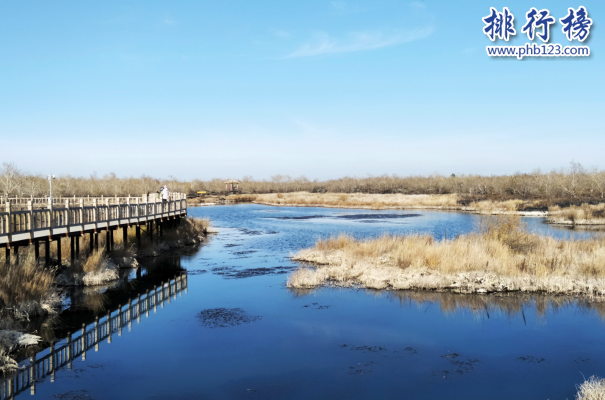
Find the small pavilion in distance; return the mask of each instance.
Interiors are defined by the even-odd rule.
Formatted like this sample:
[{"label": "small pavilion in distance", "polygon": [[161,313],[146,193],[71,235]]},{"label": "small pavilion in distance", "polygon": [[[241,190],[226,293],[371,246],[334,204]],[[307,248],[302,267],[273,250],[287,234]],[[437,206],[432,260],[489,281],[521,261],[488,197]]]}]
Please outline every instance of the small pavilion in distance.
[{"label": "small pavilion in distance", "polygon": [[239,182],[234,180],[227,180],[223,183],[226,185],[226,191],[232,193],[239,192]]}]

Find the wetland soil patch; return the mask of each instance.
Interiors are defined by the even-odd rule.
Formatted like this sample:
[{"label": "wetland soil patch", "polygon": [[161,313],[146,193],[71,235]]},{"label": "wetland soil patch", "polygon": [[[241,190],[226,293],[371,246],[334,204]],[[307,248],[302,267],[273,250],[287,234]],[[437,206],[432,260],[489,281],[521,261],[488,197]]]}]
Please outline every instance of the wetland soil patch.
[{"label": "wetland soil patch", "polygon": [[261,319],[261,316],[254,316],[249,314],[240,308],[233,308],[229,309],[225,308],[215,308],[213,309],[207,309],[200,312],[197,316],[204,327],[211,328],[221,328],[232,327],[257,321]]},{"label": "wetland soil patch", "polygon": [[258,276],[269,275],[286,274],[297,267],[291,266],[279,266],[277,267],[268,267],[250,268],[240,269],[237,267],[217,267],[212,269],[213,274],[222,276],[226,279],[240,279]]},{"label": "wetland soil patch", "polygon": [[367,214],[361,213],[359,214],[329,215],[318,215],[296,216],[272,217],[264,217],[267,219],[292,220],[300,220],[323,219],[337,219],[350,220],[364,222],[370,220],[380,220],[403,219],[407,218],[418,217],[422,214],[394,214],[396,213],[386,214],[379,213]]}]

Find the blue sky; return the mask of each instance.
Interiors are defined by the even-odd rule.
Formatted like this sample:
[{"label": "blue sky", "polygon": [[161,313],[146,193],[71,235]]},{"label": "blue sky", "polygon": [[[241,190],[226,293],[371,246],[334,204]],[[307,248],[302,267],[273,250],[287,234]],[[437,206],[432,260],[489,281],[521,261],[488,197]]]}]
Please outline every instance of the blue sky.
[{"label": "blue sky", "polygon": [[[433,1],[354,0],[302,1],[172,1],[0,1],[0,162],[14,162],[27,172],[80,175],[114,172],[121,176],[148,175],[186,179],[252,175],[256,179],[278,174],[322,179],[353,175],[457,173],[501,174],[565,167],[573,160],[589,167],[605,168],[603,43],[600,27],[605,18],[603,1]],[[516,36],[507,44],[522,45],[530,40],[520,31],[530,7],[547,8],[558,21],[551,29],[551,43],[572,44],[564,36],[558,19],[583,4],[594,23],[588,40],[582,44],[592,47],[590,58],[490,59],[484,46],[494,44],[481,32],[490,9],[508,7],[515,16]]]}]

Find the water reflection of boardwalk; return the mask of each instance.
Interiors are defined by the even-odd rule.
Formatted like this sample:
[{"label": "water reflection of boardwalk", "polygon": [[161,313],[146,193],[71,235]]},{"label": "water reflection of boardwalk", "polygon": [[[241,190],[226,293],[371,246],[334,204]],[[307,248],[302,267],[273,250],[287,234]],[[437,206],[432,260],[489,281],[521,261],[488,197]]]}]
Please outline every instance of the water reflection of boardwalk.
[{"label": "water reflection of boardwalk", "polygon": [[52,344],[49,351],[43,351],[30,358],[30,363],[12,376],[0,382],[0,400],[11,399],[30,388],[32,395],[35,394],[36,382],[49,375],[53,383],[55,378],[55,371],[66,365],[71,370],[72,361],[81,356],[84,362],[86,358],[86,352],[93,349],[98,352],[100,343],[106,340],[111,344],[113,335],[116,331],[120,337],[125,327],[130,332],[133,319],[139,322],[143,313],[147,318],[151,309],[155,313],[159,305],[162,309],[166,300],[169,304],[172,298],[176,301],[176,295],[187,290],[187,275],[182,275],[164,284],[150,293],[149,291],[126,306],[108,313],[106,317],[98,318],[94,323],[87,326],[83,325],[80,335],[74,338],[69,335],[65,344],[57,348]]}]

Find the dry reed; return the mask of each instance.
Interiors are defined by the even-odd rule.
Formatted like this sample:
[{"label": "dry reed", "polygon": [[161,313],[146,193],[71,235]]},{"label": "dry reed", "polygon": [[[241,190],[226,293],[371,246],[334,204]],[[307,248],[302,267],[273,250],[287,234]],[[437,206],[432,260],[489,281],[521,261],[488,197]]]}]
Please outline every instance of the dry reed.
[{"label": "dry reed", "polygon": [[566,208],[562,208],[558,206],[549,207],[549,223],[572,225],[605,225],[605,203],[595,204],[597,205],[583,203],[579,206],[572,205]]},{"label": "dry reed", "polygon": [[605,400],[605,379],[600,378],[592,376],[576,388],[577,389],[576,400]]},{"label": "dry reed", "polygon": [[502,292],[509,291],[542,292],[591,296],[605,296],[605,238],[579,241],[563,241],[527,233],[517,217],[509,216],[485,217],[480,232],[438,242],[426,235],[395,236],[385,235],[379,238],[367,240],[357,240],[345,235],[318,241],[313,248],[300,251],[293,259],[316,263],[315,269],[301,268],[289,277],[288,286],[301,288],[318,286],[330,282],[342,285],[356,285],[377,289],[406,289],[453,290],[465,293]]},{"label": "dry reed", "polygon": [[365,194],[361,193],[349,194],[296,192],[292,193],[262,194],[255,195],[253,201],[259,204],[297,206],[313,206],[347,208],[390,209],[423,208],[454,209],[461,209],[457,195],[415,195],[393,194]]},{"label": "dry reed", "polygon": [[55,288],[55,270],[51,268],[45,268],[37,263],[32,251],[21,257],[19,264],[13,261],[9,264],[4,263],[0,264],[0,307],[4,312],[8,311],[13,316],[26,319],[33,316],[53,313],[58,300]]},{"label": "dry reed", "polygon": [[[286,193],[247,195],[235,195],[229,196],[225,199],[237,202],[246,201],[275,206],[295,206],[341,208],[382,209],[434,209],[467,211],[483,214],[530,214],[535,213],[534,209],[543,208],[539,201],[508,200],[504,201],[475,201],[466,206],[462,204],[461,197],[455,194],[431,194],[417,195],[395,194],[372,194],[356,193],[352,194],[322,193],[296,192],[292,193]],[[544,214],[543,210],[540,215]]]}]

